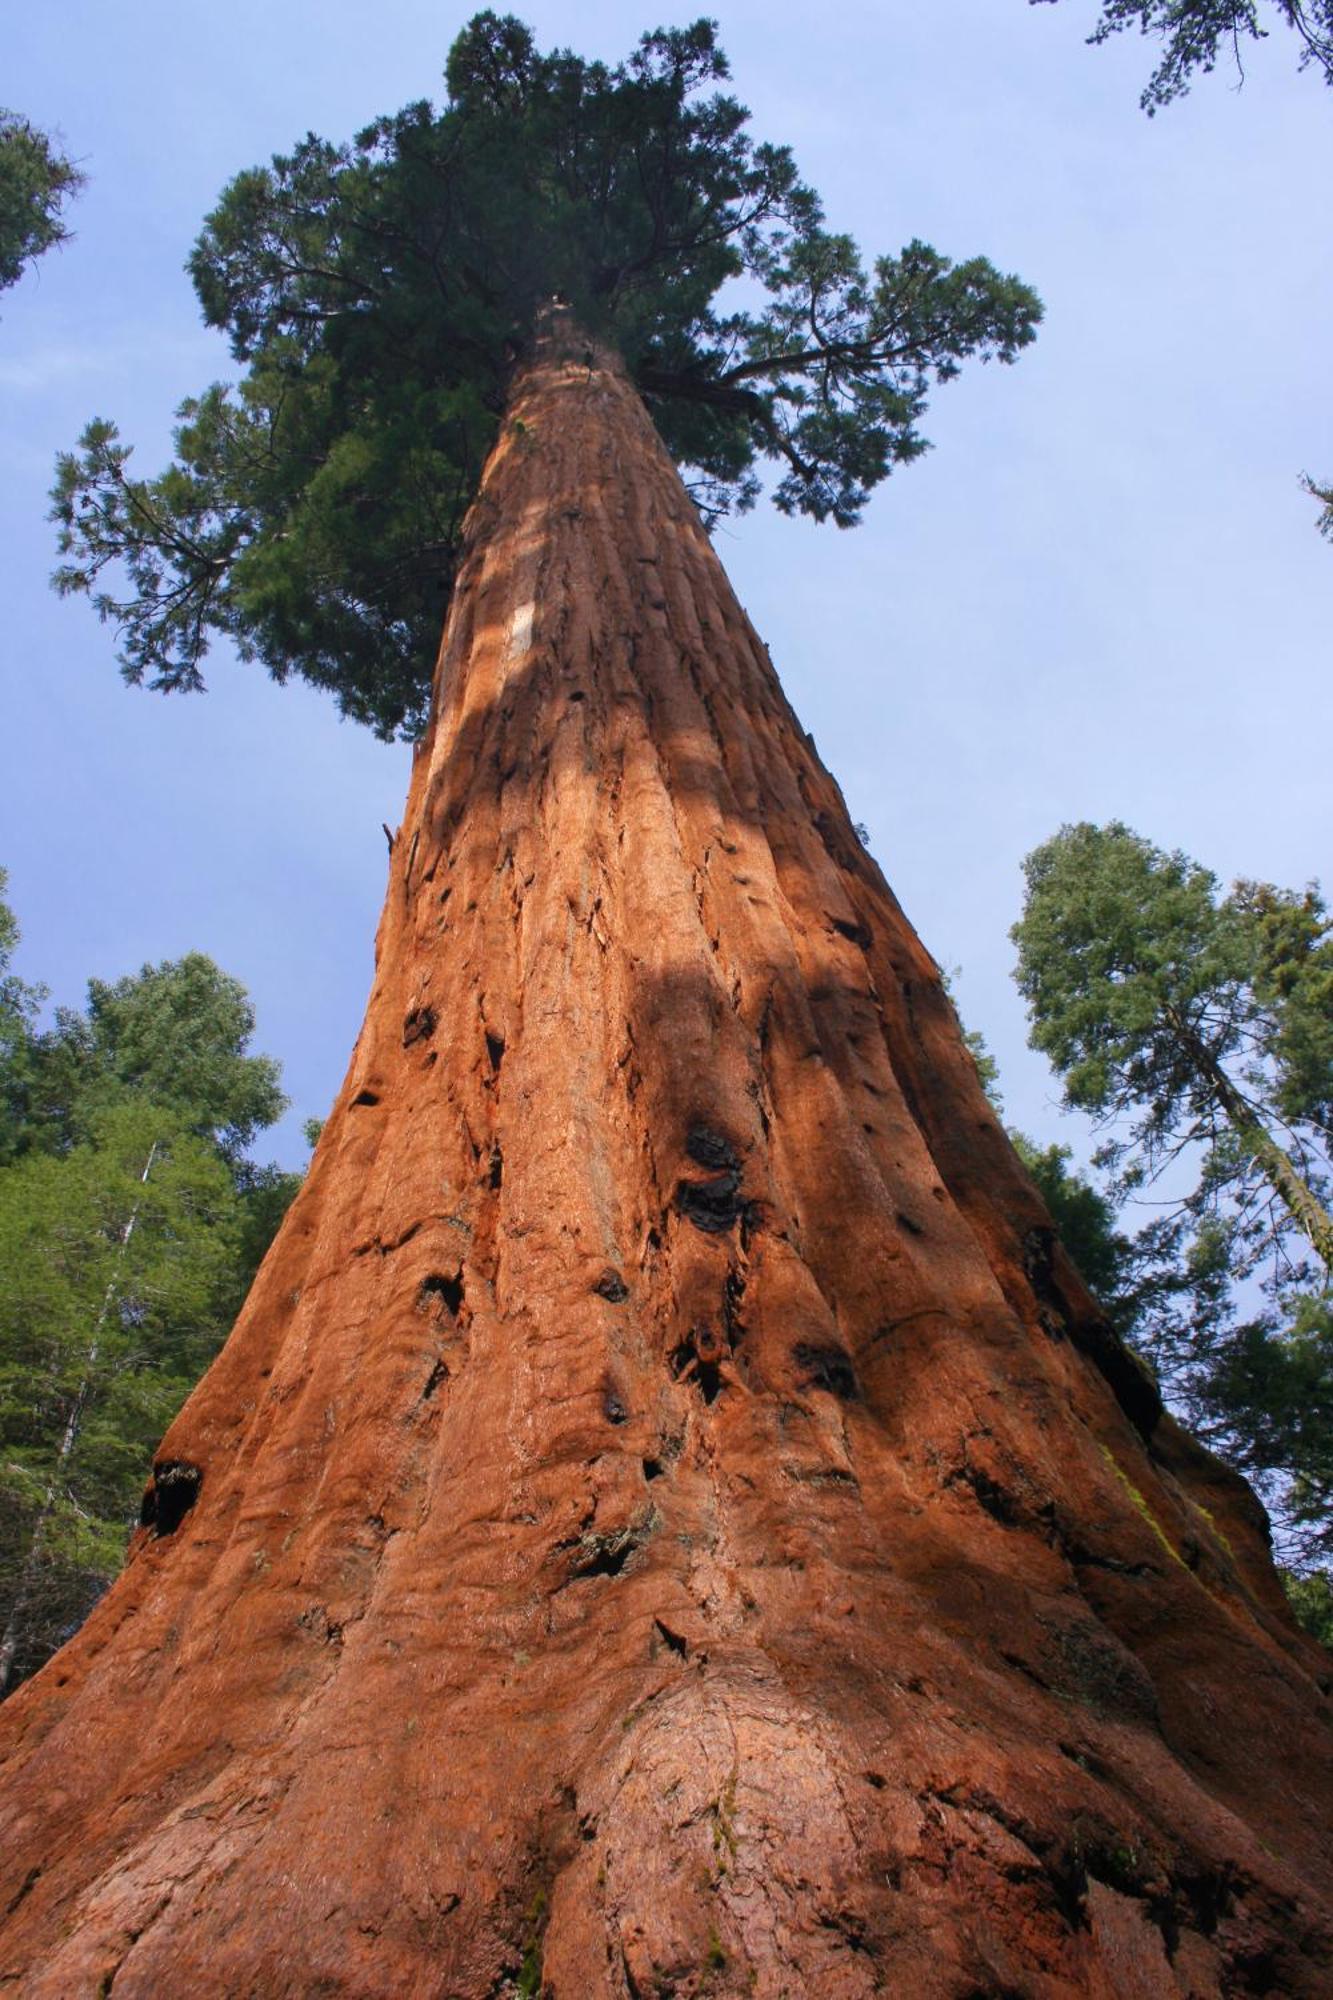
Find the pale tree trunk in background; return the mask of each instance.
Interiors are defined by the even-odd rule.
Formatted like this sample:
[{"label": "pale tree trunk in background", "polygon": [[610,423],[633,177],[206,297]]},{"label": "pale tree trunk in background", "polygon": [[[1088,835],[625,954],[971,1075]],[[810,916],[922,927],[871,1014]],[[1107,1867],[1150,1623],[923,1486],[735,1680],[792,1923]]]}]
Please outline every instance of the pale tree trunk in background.
[{"label": "pale tree trunk in background", "polygon": [[315,1160],[229,1344],[162,1444],[154,1525],[85,1629],[3,1712],[0,1975],[26,1996],[416,1995],[471,2000],[538,1988],[553,1996],[1190,1995],[1327,1992],[1330,1768],[1319,1650],[1290,1624],[1248,1489],[1181,1436],[1082,1288],[985,1100],[940,983],[793,716],[634,392],[613,362],[556,330],[521,377],[483,486],[441,658],[436,714],[394,848],[368,1019]]},{"label": "pale tree trunk in background", "polygon": [[[69,1409],[44,1499],[35,1521],[29,1546],[0,1641],[0,1696],[7,1689],[25,1633],[32,1597],[40,1571],[47,1531],[56,1507],[60,1483],[78,1438],[86,1405],[95,1385],[95,1373],[101,1350],[104,1327],[118,1288],[122,1265],[140,1213],[137,1198],[118,1241],[115,1263],[92,1334],[84,1364],[84,1373]],[[151,1146],[140,1178],[141,1187],[147,1184],[157,1152],[157,1142]]]},{"label": "pale tree trunk in background", "polygon": [[1216,1104],[1242,1148],[1246,1152],[1333,1279],[1333,1218],[1297,1167],[1291,1156],[1273,1137],[1256,1110],[1236,1086],[1201,1037],[1180,1023],[1177,1031],[1199,1075],[1206,1080]]}]

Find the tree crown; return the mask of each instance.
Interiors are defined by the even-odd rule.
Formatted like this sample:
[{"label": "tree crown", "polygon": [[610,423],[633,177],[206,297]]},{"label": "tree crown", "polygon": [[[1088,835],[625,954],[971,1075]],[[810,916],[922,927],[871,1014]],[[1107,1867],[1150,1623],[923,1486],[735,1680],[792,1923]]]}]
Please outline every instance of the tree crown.
[{"label": "tree crown", "polygon": [[[1063,1078],[1066,1103],[1104,1117],[1129,1119],[1129,1145],[1107,1147],[1106,1158],[1129,1158],[1133,1179],[1150,1178],[1192,1143],[1203,1148],[1197,1212],[1216,1211],[1223,1193],[1241,1202],[1238,1226],[1257,1245],[1284,1237],[1295,1220],[1325,1264],[1330,1264],[1329,1137],[1333,1122],[1333,930],[1317,886],[1300,893],[1243,881],[1222,897],[1215,876],[1181,853],[1167,854],[1120,823],[1067,826],[1027,857],[1025,911],[1012,933],[1019,950],[1017,981],[1030,1007],[1032,1045],[1046,1053]],[[1251,1210],[1265,1187],[1291,1212],[1261,1226]]]},{"label": "tree crown", "polygon": [[[87,1009],[59,1008],[52,1028],[39,1032],[33,1024],[42,989],[19,988],[6,1034],[5,983],[0,980],[0,1160],[30,1151],[61,1154],[90,1139],[107,1109],[129,1098],[159,1106],[224,1155],[235,1174],[248,1171],[243,1150],[287,1108],[275,1059],[248,1052],[255,1025],[253,1009],[243,986],[202,953],[189,953],[179,960],[148,966],[115,982],[89,980]],[[0,903],[0,934],[8,910]]]},{"label": "tree crown", "polygon": [[[488,11],[469,23],[449,55],[445,108],[420,101],[371,124],[348,145],[308,136],[291,153],[235,177],[206,223],[189,264],[207,322],[228,333],[241,380],[210,388],[181,407],[176,460],[158,479],[135,479],[114,426],[99,420],[59,465],[54,501],[64,555],[58,588],[94,591],[97,609],[120,626],[126,676],[166,690],[198,687],[210,634],[225,633],[281,680],[294,672],[334,692],[344,712],[388,735],[422,727],[438,633],[460,554],[462,521],[540,305],[559,294],[590,334],[617,348],[708,517],[755,500],[761,459],[777,465],[776,505],[851,526],[877,483],[927,448],[919,428],[929,390],[973,354],[1010,361],[1033,336],[1041,308],[1030,288],[978,258],[958,265],[918,241],[866,268],[850,238],[830,232],[788,149],[750,139],[745,108],[718,86],[729,74],[713,22],[649,33],[618,66],[538,49],[529,28]],[[123,567],[130,590],[118,595],[97,585]]]}]

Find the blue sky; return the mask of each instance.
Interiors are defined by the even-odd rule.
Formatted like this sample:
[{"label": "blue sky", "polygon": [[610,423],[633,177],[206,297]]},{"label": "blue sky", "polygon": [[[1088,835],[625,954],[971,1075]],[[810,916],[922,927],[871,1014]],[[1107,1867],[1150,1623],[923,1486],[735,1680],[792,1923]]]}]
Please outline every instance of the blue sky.
[{"label": "blue sky", "polygon": [[[818,16],[776,0],[714,6],[756,134],[789,142],[837,226],[874,254],[920,235],[956,258],[982,253],[1036,285],[1048,307],[1040,339],[1015,368],[976,367],[940,394],[925,428],[937,449],[884,486],[854,534],[759,512],[724,529],[717,543],[735,586],[906,909],[1000,1059],[1010,1118],[1035,1135],[1081,1144],[1043,1062],[1028,1051],[1007,933],[1020,908],[1022,855],[1067,819],[1117,817],[1231,877],[1330,878],[1328,653],[1333,564],[1297,475],[1333,475],[1333,418],[1324,392],[1333,298],[1326,215],[1333,164],[1333,97],[1296,66],[1282,31],[1248,57],[1245,88],[1221,71],[1152,122],[1136,109],[1152,52],[1134,36],[1088,50],[1093,0],[1032,8],[1020,0],[848,0]],[[0,299],[1,856],[24,937],[17,969],[75,1003],[86,981],[201,948],[246,982],[294,1103],[271,1148],[298,1162],[300,1120],[328,1109],[361,1019],[387,859],[380,823],[399,819],[409,756],[340,721],[328,701],[214,653],[207,697],[167,701],[120,685],[111,631],[46,588],[54,547],[44,515],[53,458],[95,413],[117,419],[146,471],[166,459],[174,405],[229,368],[224,344],[201,328],[183,263],[202,218],[229,177],[312,130],[340,138],[411,98],[440,95],[444,55],[467,13],[419,0],[235,0],[227,10],[156,0],[68,0],[60,7],[12,9],[0,30],[6,102],[61,135],[90,178],[72,218],[78,236]],[[542,39],[615,59],[648,27],[692,12],[541,2],[519,9]]]}]

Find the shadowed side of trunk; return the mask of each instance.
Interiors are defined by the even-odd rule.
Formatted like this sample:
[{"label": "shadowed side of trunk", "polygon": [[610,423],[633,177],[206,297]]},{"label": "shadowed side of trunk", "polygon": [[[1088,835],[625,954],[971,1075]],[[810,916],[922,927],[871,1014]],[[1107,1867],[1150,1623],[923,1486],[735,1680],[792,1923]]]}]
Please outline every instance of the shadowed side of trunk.
[{"label": "shadowed side of trunk", "polygon": [[1329,1770],[1320,1652],[1288,1620],[1249,1491],[1180,1434],[1083,1289],[981,1091],[935,967],[904,919],[789,708],[639,401],[613,359],[555,326],[520,379],[479,499],[390,876],[367,1021],[314,1163],[227,1348],[171,1430],[127,1572],[77,1638],[3,1712],[3,1979],[26,1994],[198,1994],[551,1995],[1192,1994],[1326,1991]]}]

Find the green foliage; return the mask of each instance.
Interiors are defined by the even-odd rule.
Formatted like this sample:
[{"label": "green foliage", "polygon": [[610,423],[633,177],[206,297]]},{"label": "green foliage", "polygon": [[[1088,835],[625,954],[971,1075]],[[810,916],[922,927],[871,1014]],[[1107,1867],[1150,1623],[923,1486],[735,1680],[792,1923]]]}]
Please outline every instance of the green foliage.
[{"label": "green foliage", "polygon": [[1098,1114],[1141,1108],[1146,1117],[1135,1137],[1156,1156],[1171,1140],[1176,1119],[1189,1110],[1193,1065],[1179,1053],[1179,1035],[1197,1030],[1210,1039],[1219,1033],[1228,1044],[1241,975],[1233,933],[1218,932],[1214,877],[1180,855],[1166,856],[1117,822],[1104,829],[1086,823],[1066,827],[1027,857],[1024,867],[1027,886],[1023,916],[1011,934],[1019,948],[1018,984],[1030,1007],[1032,1044],[1046,1053],[1063,1079],[1067,1103]]},{"label": "green foliage", "polygon": [[541,1992],[543,1957],[540,1941],[532,1941],[525,1948],[515,1986],[515,1992],[519,2000],[535,2000]]},{"label": "green foliage", "polygon": [[22,1142],[25,1104],[30,1084],[29,1073],[36,1017],[45,995],[42,989],[28,985],[10,971],[10,965],[19,937],[17,922],[5,899],[8,872],[0,867],[0,1167],[15,1154]]},{"label": "green foliage", "polygon": [[212,1140],[229,1159],[236,1160],[260,1130],[274,1123],[286,1108],[274,1059],[246,1053],[256,1022],[245,988],[202,954],[191,953],[177,961],[150,966],[111,985],[91,979],[86,1013],[61,1010],[44,1050],[47,1101],[42,1107],[64,1133],[78,1129],[79,1119],[104,1090],[116,1094],[128,1088],[175,1109],[193,1131]]},{"label": "green foliage", "polygon": [[[1186,93],[1196,72],[1212,73],[1220,58],[1232,61],[1243,76],[1242,43],[1265,38],[1270,31],[1264,22],[1275,18],[1296,33],[1300,46],[1299,67],[1313,66],[1322,71],[1326,82],[1333,83],[1333,0],[1271,0],[1271,6],[1262,10],[1255,0],[1102,0],[1101,14],[1090,41],[1095,46],[1128,29],[1136,28],[1142,36],[1154,36],[1164,45],[1160,60],[1139,101],[1149,116]],[[1053,0],[1030,0],[1030,4],[1053,4]]]},{"label": "green foliage", "polygon": [[25,266],[70,236],[60,213],[66,200],[83,186],[85,176],[54,148],[49,137],[16,113],[0,109],[0,290],[14,285],[22,275]]},{"label": "green foliage", "polygon": [[1002,1118],[1004,1107],[1000,1084],[998,1063],[991,1053],[984,1036],[980,1031],[967,1029],[959,1013],[955,988],[955,979],[960,968],[941,968],[941,982],[953,1008],[959,1033],[976,1066],[978,1079],[997,1116]]},{"label": "green foliage", "polygon": [[1333,1576],[1326,1568],[1303,1575],[1287,1570],[1280,1572],[1290,1603],[1298,1621],[1307,1632],[1326,1646],[1333,1648]]},{"label": "green foliage", "polygon": [[236,176],[207,220],[190,265],[207,322],[227,332],[243,376],[183,405],[174,464],[156,478],[136,479],[114,425],[98,419],[58,465],[53,507],[64,557],[57,588],[85,592],[120,631],[125,676],[164,690],[199,688],[210,635],[224,633],[281,681],[294,672],[334,693],[343,711],[387,736],[421,729],[439,633],[460,555],[463,518],[505,402],[507,381],[546,300],[563,295],[586,329],[619,349],[708,518],[754,502],[761,460],[777,465],[776,505],[851,526],[877,483],[927,448],[919,428],[929,391],[973,355],[1011,361],[1032,338],[1041,308],[1032,290],[978,258],[957,265],[919,241],[866,267],[849,237],[829,232],[787,149],[750,139],[745,108],[718,86],[729,74],[712,22],[648,34],[615,68],[559,50],[543,55],[522,23],[487,12],[473,18],[448,57],[446,108],[415,102],[340,145],[310,135],[289,154]]},{"label": "green foliage", "polygon": [[1082,1275],[1126,1336],[1132,1332],[1138,1316],[1125,1293],[1132,1255],[1131,1243],[1115,1226],[1116,1211],[1111,1201],[1084,1177],[1071,1170],[1071,1149],[1053,1143],[1041,1149],[1020,1133],[1010,1133],[1017,1152],[1042,1195],[1060,1237]]},{"label": "green foliage", "polygon": [[1302,1232],[1325,1266],[1333,1262],[1333,1226],[1327,1212],[1329,1100],[1333,1087],[1333,1027],[1326,1012],[1333,983],[1333,935],[1317,888],[1298,894],[1247,882],[1219,901],[1216,878],[1182,854],[1165,854],[1116,821],[1107,826],[1069,825],[1027,857],[1025,912],[1012,934],[1019,948],[1018,983],[1029,1005],[1032,1045],[1046,1053],[1063,1079],[1066,1103],[1104,1118],[1128,1120],[1128,1141],[1106,1147],[1105,1158],[1120,1165],[1128,1188],[1153,1177],[1192,1146],[1202,1150],[1195,1212],[1216,1217],[1227,1200],[1233,1204],[1235,1229],[1253,1254]]},{"label": "green foliage", "polygon": [[1299,894],[1259,883],[1238,882],[1228,902],[1244,928],[1251,959],[1250,975],[1256,999],[1268,1017],[1277,1113],[1290,1125],[1309,1124],[1333,1139],[1333,926],[1316,885]]},{"label": "green foliage", "polygon": [[[53,1029],[38,1030],[35,994],[7,978],[0,984],[0,1010],[11,1000],[12,1033],[0,1033],[0,1103],[8,1118],[0,1179],[0,1686],[35,1669],[80,1621],[118,1567],[157,1441],[223,1339],[297,1185],[297,1177],[250,1163],[240,1149],[284,1108],[275,1064],[246,1052],[254,1021],[244,990],[203,956],[195,954],[110,985],[92,981],[87,1011],[62,1010]],[[11,913],[0,903],[0,973],[17,936]]]},{"label": "green foliage", "polygon": [[1324,1555],[1333,1554],[1333,1296],[1299,1292],[1288,1299],[1282,1323],[1264,1319],[1233,1330],[1210,1357],[1201,1389],[1207,1408],[1221,1416],[1240,1445],[1238,1455],[1248,1471],[1283,1474],[1290,1482],[1282,1505],[1300,1540]]},{"label": "green foliage", "polygon": [[[1223,897],[1213,876],[1183,855],[1162,853],[1121,824],[1068,826],[1028,857],[1025,911],[1013,934],[1019,949],[1018,983],[1029,1003],[1033,1045],[1046,1052],[1063,1078],[1067,1103],[1129,1128],[1098,1155],[1112,1174],[1108,1200],[1068,1173],[1058,1148],[1025,1154],[1071,1250],[1122,1333],[1143,1347],[1171,1398],[1210,1444],[1256,1480],[1282,1524],[1286,1545],[1308,1563],[1333,1551],[1333,1293],[1328,1289],[1330,1137],[1333,1132],[1333,931],[1317,887],[1299,893],[1242,881]],[[1117,1227],[1125,1203],[1167,1171],[1194,1182],[1133,1238]]]},{"label": "green foliage", "polygon": [[[51,1629],[76,1621],[117,1566],[155,1444],[210,1357],[236,1297],[242,1206],[225,1161],[178,1119],[151,1103],[129,1098],[95,1118],[89,1137],[61,1157],[32,1153],[0,1174],[0,1512],[0,1588],[8,1610],[14,1600],[39,1520],[44,1524],[36,1584],[30,1590],[19,1662],[34,1665],[50,1648]],[[78,1431],[64,1454],[61,1441],[76,1410]]]}]

